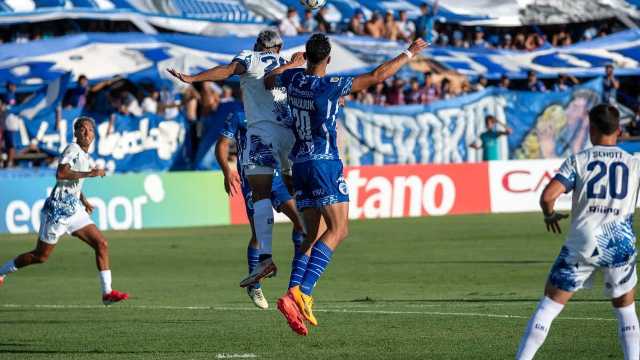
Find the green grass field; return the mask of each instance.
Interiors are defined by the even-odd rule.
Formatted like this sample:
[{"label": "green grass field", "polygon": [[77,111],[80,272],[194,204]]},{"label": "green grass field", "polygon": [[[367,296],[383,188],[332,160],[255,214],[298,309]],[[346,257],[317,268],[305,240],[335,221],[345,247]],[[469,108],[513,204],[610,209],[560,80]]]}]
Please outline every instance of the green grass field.
[{"label": "green grass field", "polygon": [[[540,297],[548,270],[564,239],[546,233],[539,214],[517,215],[465,216],[352,222],[350,236],[342,245],[314,293],[320,326],[311,329],[308,337],[295,336],[275,307],[275,301],[286,289],[292,250],[288,225],[277,225],[273,252],[280,269],[279,277],[267,280],[263,286],[272,306],[267,312],[255,308],[237,282],[245,275],[247,226],[106,233],[110,241],[114,288],[132,293],[130,301],[107,308],[101,305],[92,250],[78,240],[65,236],[47,264],[27,268],[9,277],[0,291],[0,359],[214,359],[218,358],[303,359],[512,359],[526,322]],[[595,289],[578,294],[557,320],[537,359],[622,359],[612,309],[602,296],[601,276],[597,278]],[[34,236],[0,236],[0,262],[33,247]]]}]

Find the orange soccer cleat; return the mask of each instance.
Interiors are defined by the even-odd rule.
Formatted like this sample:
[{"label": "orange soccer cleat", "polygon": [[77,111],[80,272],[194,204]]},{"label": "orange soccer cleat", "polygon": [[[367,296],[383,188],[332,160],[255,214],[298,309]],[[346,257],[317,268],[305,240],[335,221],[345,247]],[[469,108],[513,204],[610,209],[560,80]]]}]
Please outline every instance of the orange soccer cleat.
[{"label": "orange soccer cleat", "polygon": [[278,299],[277,303],[277,307],[279,311],[283,314],[288,323],[288,324],[293,331],[302,336],[305,336],[309,333],[304,323],[304,319],[297,306],[295,302],[291,297],[289,293],[287,293],[279,299]]}]

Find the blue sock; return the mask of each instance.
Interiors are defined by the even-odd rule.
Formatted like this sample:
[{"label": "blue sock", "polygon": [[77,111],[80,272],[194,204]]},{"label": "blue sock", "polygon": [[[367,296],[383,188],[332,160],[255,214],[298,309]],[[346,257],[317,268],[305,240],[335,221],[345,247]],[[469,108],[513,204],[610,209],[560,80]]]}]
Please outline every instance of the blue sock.
[{"label": "blue sock", "polygon": [[303,241],[305,237],[305,235],[303,232],[299,232],[295,230],[293,230],[292,233],[292,239],[294,246],[295,251],[297,251],[300,246],[301,246]]},{"label": "blue sock", "polygon": [[[247,256],[248,270],[250,274],[255,268],[259,262],[259,253],[260,253],[258,249],[254,248],[249,245],[247,249]],[[258,283],[253,286],[255,288],[260,288],[260,283]]]},{"label": "blue sock", "polygon": [[288,289],[298,285],[301,285],[301,283],[305,274],[310,257],[303,253],[296,251],[292,262],[290,279]]},{"label": "blue sock", "polygon": [[303,293],[310,296],[316,283],[330,262],[333,252],[325,243],[318,241],[314,246],[312,250],[310,259],[307,266],[307,269],[304,275],[300,288]]}]

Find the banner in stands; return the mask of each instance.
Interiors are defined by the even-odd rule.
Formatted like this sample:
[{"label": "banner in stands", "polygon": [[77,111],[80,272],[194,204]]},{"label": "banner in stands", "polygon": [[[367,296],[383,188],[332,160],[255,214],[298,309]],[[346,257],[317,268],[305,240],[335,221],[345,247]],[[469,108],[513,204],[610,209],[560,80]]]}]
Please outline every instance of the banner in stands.
[{"label": "banner in stands", "polygon": [[[160,174],[120,175],[89,179],[84,182],[83,192],[95,208],[92,217],[97,226],[102,230],[120,230],[156,228],[225,225],[230,223],[226,194],[222,186],[211,186],[215,184],[222,184],[222,175],[218,172],[173,172]],[[0,233],[22,233],[37,232],[41,221],[40,212],[46,198],[55,184],[54,176],[38,177],[34,176],[21,178],[0,178],[0,211]]]},{"label": "banner in stands", "polygon": [[[510,158],[523,159],[560,158],[581,150],[588,146],[588,110],[602,99],[602,80],[595,80],[568,91],[539,93],[500,90],[495,88],[445,101],[441,101],[425,106],[406,106],[384,107],[351,103],[344,109],[341,119],[344,136],[341,145],[346,163],[353,166],[366,165],[431,163],[456,163],[482,160],[482,152],[469,146],[479,142],[480,134],[485,131],[485,115],[493,115],[501,123],[513,129],[513,133],[508,137],[499,137],[500,158],[505,160]],[[499,125],[497,130],[504,130],[504,125]]]}]

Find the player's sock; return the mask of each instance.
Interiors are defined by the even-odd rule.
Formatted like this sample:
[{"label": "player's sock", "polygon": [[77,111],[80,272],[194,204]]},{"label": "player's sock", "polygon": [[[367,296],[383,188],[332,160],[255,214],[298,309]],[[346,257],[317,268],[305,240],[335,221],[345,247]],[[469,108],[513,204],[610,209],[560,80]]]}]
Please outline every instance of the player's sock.
[{"label": "player's sock", "polygon": [[516,359],[519,360],[529,360],[533,359],[536,352],[543,344],[548,333],[553,320],[557,317],[562,310],[564,305],[556,302],[545,296],[540,302],[535,312],[529,321],[524,335],[521,341]]},{"label": "player's sock", "polygon": [[112,289],[111,286],[112,280],[111,275],[111,271],[109,270],[104,270],[99,272],[99,274],[101,289],[103,295],[111,293]]},{"label": "player's sock", "polygon": [[302,244],[304,240],[305,236],[305,234],[304,232],[300,232],[294,229],[293,231],[292,229],[292,243],[293,241],[295,251],[297,251]]},{"label": "player's sock", "polygon": [[274,218],[273,213],[272,204],[270,199],[263,199],[254,203],[254,225],[257,239],[260,245],[260,262],[270,257],[272,253],[272,233]]},{"label": "player's sock", "polygon": [[300,285],[305,273],[309,259],[307,255],[298,251],[304,239],[305,234],[294,229],[292,232],[292,239],[294,246],[294,256],[292,261],[290,279],[288,288],[291,288],[295,286]]},{"label": "player's sock", "polygon": [[[247,249],[248,274],[249,273],[250,275],[259,262],[259,249],[254,248],[249,245]],[[252,287],[257,289],[261,287],[259,282],[255,284]]]},{"label": "player's sock", "polygon": [[14,259],[8,261],[0,267],[0,276],[3,276],[17,271],[18,269],[15,264],[15,263]]},{"label": "player's sock", "polygon": [[301,284],[300,289],[305,295],[311,295],[316,283],[330,262],[333,252],[324,242],[318,241],[314,246]]},{"label": "player's sock", "polygon": [[613,308],[619,323],[618,332],[620,340],[624,353],[624,360],[633,359],[640,359],[640,329],[638,319],[635,308],[635,303],[621,308]]}]

